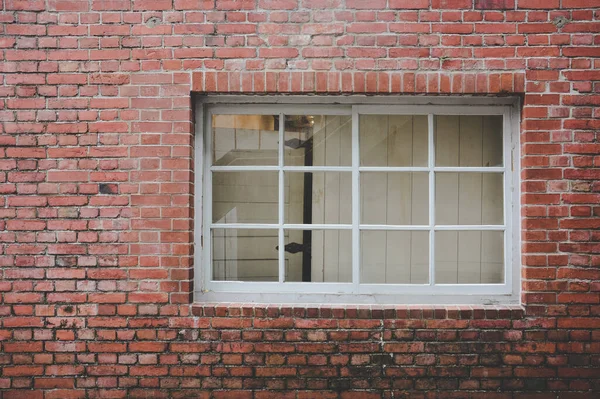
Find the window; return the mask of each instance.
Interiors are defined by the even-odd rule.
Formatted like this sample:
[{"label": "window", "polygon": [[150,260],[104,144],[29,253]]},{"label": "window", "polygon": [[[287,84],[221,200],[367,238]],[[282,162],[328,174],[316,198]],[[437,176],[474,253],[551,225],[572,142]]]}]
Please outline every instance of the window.
[{"label": "window", "polygon": [[197,150],[197,208],[204,210],[197,217],[198,257],[197,299],[204,301],[354,303],[518,303],[518,188],[514,170],[518,170],[518,147],[515,106],[508,100],[487,99],[459,104],[418,104],[429,98],[413,99],[414,105],[392,100],[338,98],[335,106],[329,97],[277,98],[277,103],[247,103],[269,101],[267,97],[208,98],[201,99],[197,108],[198,127]]}]

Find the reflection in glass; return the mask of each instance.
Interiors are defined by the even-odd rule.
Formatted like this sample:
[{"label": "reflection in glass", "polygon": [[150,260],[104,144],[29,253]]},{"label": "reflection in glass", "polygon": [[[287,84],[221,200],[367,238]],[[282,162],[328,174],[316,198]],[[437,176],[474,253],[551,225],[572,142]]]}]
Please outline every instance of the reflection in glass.
[{"label": "reflection in glass", "polygon": [[224,166],[278,165],[278,130],[276,126],[278,116],[264,115],[212,115],[212,153],[213,165]]},{"label": "reflection in glass", "polygon": [[276,248],[278,244],[278,231],[262,229],[213,229],[212,234],[212,248],[213,280],[220,281],[278,281],[278,252]]},{"label": "reflection in glass", "polygon": [[295,115],[285,115],[284,150],[284,165],[289,166],[350,166],[352,161],[352,141],[351,116]]},{"label": "reflection in glass", "polygon": [[436,284],[457,284],[504,283],[504,233],[500,231],[435,231],[435,258]]},{"label": "reflection in glass", "polygon": [[502,139],[503,129],[502,116],[498,115],[492,116],[456,116],[440,115],[435,117],[435,132],[434,136],[435,150],[435,166],[459,167],[491,167],[503,165],[503,143]]},{"label": "reflection in glass", "polygon": [[388,166],[392,167],[427,166],[428,142],[428,123],[426,115],[360,115],[359,133],[360,141],[360,166]]},{"label": "reflection in glass", "polygon": [[428,225],[428,172],[361,172],[360,176],[361,198],[361,224],[414,225]]},{"label": "reflection in glass", "polygon": [[352,282],[352,234],[351,230],[285,230],[285,268],[286,272],[285,281],[292,282]]},{"label": "reflection in glass", "polygon": [[424,284],[428,282],[429,270],[429,231],[383,231],[363,230],[361,234],[361,282],[375,284]]},{"label": "reflection in glass", "polygon": [[278,172],[264,171],[255,171],[247,172],[230,171],[226,172],[212,172],[213,183],[212,202],[213,223],[278,223]]},{"label": "reflection in glass", "polygon": [[435,208],[436,224],[441,225],[503,225],[503,173],[486,173],[466,172],[462,173],[438,172],[435,175],[436,195]]}]

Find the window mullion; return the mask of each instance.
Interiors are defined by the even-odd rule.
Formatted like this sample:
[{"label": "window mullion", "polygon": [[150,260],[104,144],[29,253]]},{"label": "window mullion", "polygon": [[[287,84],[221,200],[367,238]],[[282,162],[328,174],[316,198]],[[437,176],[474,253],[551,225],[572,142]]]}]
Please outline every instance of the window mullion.
[{"label": "window mullion", "polygon": [[283,113],[279,113],[278,149],[278,271],[278,280],[280,284],[284,282],[285,272],[285,243],[283,226],[284,222],[285,197],[284,176],[283,166],[284,162],[284,142],[285,118]]},{"label": "window mullion", "polygon": [[426,167],[403,167],[383,166],[379,167],[377,166],[361,166],[358,171],[365,172],[428,172],[430,168]]},{"label": "window mullion", "polygon": [[212,223],[212,203],[213,199],[212,184],[212,174],[211,170],[212,158],[212,140],[213,136],[212,125],[212,111],[205,112],[204,129],[205,129],[204,140],[204,172],[205,170],[204,183],[203,210],[203,243],[204,277],[204,288],[207,288],[212,280],[213,274],[212,233],[211,229]]},{"label": "window mullion", "polygon": [[510,109],[505,107],[503,117],[503,157],[502,155],[504,170],[503,182],[504,204],[504,225],[506,228],[504,232],[504,283],[512,289],[513,281],[513,263],[516,260],[512,258],[513,250],[512,245],[513,229],[518,227],[517,225],[513,226],[512,211],[513,200],[511,199],[513,187],[512,183],[513,173],[513,160],[511,148],[511,133],[512,125]]},{"label": "window mullion", "polygon": [[359,229],[360,217],[360,185],[359,164],[360,160],[359,147],[359,118],[357,106],[352,106],[352,279],[355,289],[355,293],[359,293],[360,275],[360,233]]},{"label": "window mullion", "polygon": [[299,230],[348,230],[352,229],[352,225],[344,224],[284,224],[284,229]]},{"label": "window mullion", "polygon": [[435,225],[433,230],[442,231],[505,231],[505,225]]},{"label": "window mullion", "polygon": [[434,131],[434,114],[428,114],[428,165],[429,173],[428,171],[429,183],[429,202],[428,206],[429,214],[429,285],[435,285],[435,232],[434,228],[435,224],[435,183],[434,168],[435,164]]},{"label": "window mullion", "polygon": [[239,171],[272,171],[274,172],[279,170],[279,166],[257,166],[253,165],[249,166],[228,166],[230,165],[224,166],[213,166],[209,167],[211,171],[216,172],[225,172],[230,171],[228,172]]},{"label": "window mullion", "polygon": [[505,171],[505,167],[463,167],[457,166],[459,167],[434,167],[434,172],[443,172],[466,173],[473,172],[476,173],[501,173]]}]

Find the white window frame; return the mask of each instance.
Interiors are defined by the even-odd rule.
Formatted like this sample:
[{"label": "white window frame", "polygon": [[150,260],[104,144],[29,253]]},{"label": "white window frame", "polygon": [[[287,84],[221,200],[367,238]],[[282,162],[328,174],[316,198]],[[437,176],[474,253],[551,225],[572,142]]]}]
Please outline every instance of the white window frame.
[{"label": "white window frame", "polygon": [[[221,95],[195,98],[195,257],[194,298],[196,302],[222,302],[279,304],[288,303],[351,304],[518,304],[520,300],[520,179],[519,119],[520,107],[516,98],[470,97],[426,97],[404,96],[400,97],[332,96],[239,96]],[[443,172],[504,172],[504,224],[500,226],[493,225],[435,225],[435,173],[429,173],[429,225],[359,225],[360,207],[360,174],[364,171]],[[211,166],[211,139],[211,120],[213,114],[279,114],[282,121],[284,115],[352,115],[353,164],[347,167],[305,166],[283,166],[283,145],[284,123],[279,126],[279,166]],[[435,252],[434,231],[442,230],[504,230],[504,284],[435,284]],[[360,284],[360,230],[429,230],[429,282],[425,284]],[[352,230],[352,283],[284,282],[284,229],[347,229]],[[352,225],[318,224],[308,225],[284,223],[284,171],[309,171],[352,171]],[[242,227],[277,229],[279,233],[279,282],[212,281],[211,242],[210,230],[217,227],[233,229]],[[428,165],[424,167],[365,167],[359,165],[359,118],[361,114],[408,115],[428,115]],[[279,224],[212,224],[212,183],[210,171],[222,170],[279,171]],[[435,167],[434,115],[503,115],[503,167]]]}]

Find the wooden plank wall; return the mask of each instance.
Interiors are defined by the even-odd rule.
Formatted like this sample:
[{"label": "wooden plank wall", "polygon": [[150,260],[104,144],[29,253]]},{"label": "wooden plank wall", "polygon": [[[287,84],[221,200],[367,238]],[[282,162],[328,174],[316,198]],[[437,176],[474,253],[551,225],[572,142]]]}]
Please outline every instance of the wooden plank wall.
[{"label": "wooden plank wall", "polygon": [[[402,172],[365,172],[360,175],[361,189],[361,224],[428,224],[428,174],[421,172],[414,173]],[[428,281],[428,233],[420,231],[362,231],[361,236],[361,281],[368,283],[424,283]],[[428,129],[426,116],[382,115],[361,115],[360,120],[360,138],[361,166],[427,166]]]},{"label": "wooden plank wall", "polygon": [[[436,283],[502,283],[503,267],[503,236],[500,232],[468,231],[443,231],[435,234]],[[496,224],[503,224],[503,175],[499,173],[436,173],[435,181],[436,187],[435,212],[437,224],[469,225]],[[435,120],[435,130],[436,166],[458,166],[465,167],[502,166],[502,120],[500,116],[437,116]]]},{"label": "wooden plank wall", "polygon": [[[351,230],[313,230],[311,247],[312,255],[311,280],[317,282],[350,282],[352,276],[351,241]],[[314,172],[312,194],[312,222],[316,224],[352,224],[352,191],[351,172]],[[303,141],[313,136],[313,166],[351,166],[352,158],[351,116],[315,116],[313,130],[308,134],[301,137]],[[289,200],[289,209],[286,220],[292,223],[302,223],[304,179],[304,173],[286,173],[286,182],[289,182],[290,195]],[[292,255],[286,253],[287,281],[301,281],[301,271],[302,253]],[[304,164],[304,150],[294,150],[287,148],[285,152],[298,154],[290,164],[298,166]],[[302,242],[302,231],[287,231],[290,242]],[[294,134],[286,132],[286,141]]]},{"label": "wooden plank wall", "polygon": [[[278,277],[278,230],[249,229],[218,229],[213,231],[212,243],[213,251],[213,277],[218,280],[261,281],[277,281]],[[278,172],[253,171],[255,172],[213,172],[213,223],[278,223]],[[278,165],[278,131],[274,130],[274,117],[262,115],[215,115],[213,119],[213,159],[215,165]]]}]

